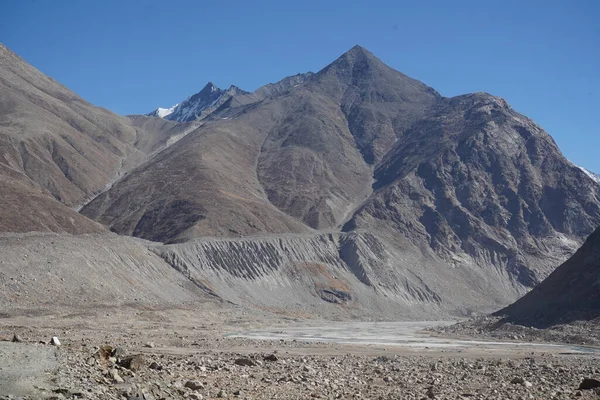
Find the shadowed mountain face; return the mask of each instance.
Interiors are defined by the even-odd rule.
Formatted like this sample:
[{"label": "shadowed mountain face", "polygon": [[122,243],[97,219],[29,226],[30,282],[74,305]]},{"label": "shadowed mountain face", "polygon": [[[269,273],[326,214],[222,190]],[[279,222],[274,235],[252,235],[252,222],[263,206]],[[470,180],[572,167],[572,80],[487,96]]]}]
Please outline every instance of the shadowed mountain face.
[{"label": "shadowed mountain face", "polygon": [[600,228],[587,238],[583,245],[570,259],[560,266],[541,283],[525,296],[504,309],[497,312],[496,315],[505,316],[506,321],[539,328],[544,328],[558,324],[563,324],[575,321],[581,321],[592,320],[600,317]]}]

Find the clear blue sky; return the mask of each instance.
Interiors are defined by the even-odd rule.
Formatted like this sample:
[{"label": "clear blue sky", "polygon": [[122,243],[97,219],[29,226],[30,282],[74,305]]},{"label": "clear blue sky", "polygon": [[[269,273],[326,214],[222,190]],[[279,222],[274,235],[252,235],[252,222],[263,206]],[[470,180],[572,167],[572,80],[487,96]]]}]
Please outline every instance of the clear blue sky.
[{"label": "clear blue sky", "polygon": [[389,65],[433,87],[446,97],[480,90],[504,97],[514,108],[532,118],[551,134],[569,159],[591,170],[600,171],[600,0],[392,1],[261,1],[222,1],[44,0],[0,0],[0,41],[43,72],[64,84],[89,101],[121,114],[146,113],[158,106],[169,106],[198,91],[208,80],[223,88],[233,83],[248,90],[299,72],[317,71],[357,43],[367,48]]}]

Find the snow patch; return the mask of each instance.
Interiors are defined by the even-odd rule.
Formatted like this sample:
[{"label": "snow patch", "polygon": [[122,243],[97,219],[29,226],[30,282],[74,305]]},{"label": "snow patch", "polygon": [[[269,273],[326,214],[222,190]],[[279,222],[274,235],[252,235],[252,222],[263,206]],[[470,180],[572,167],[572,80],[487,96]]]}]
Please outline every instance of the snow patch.
[{"label": "snow patch", "polygon": [[160,108],[160,107],[155,110],[155,115],[161,118],[164,118],[169,115],[173,113],[175,109],[179,104],[177,104],[169,108]]},{"label": "snow patch", "polygon": [[582,167],[579,167],[583,172],[596,182],[599,183],[600,183],[600,175],[592,172]]}]

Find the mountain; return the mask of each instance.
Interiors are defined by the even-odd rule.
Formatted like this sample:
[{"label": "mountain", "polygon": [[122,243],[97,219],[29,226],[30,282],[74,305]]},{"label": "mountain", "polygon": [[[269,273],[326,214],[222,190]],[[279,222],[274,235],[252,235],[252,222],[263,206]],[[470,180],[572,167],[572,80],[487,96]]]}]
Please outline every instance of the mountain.
[{"label": "mountain", "polygon": [[[214,119],[206,121],[199,129],[143,167],[139,172],[120,182],[85,208],[83,213],[122,233],[159,241],[179,241],[202,235],[245,235],[264,232],[276,233],[295,232],[335,228],[353,208],[355,202],[370,193],[372,180],[371,168],[356,143],[364,143],[364,152],[383,151],[383,146],[391,146],[394,140],[390,136],[400,135],[409,123],[424,114],[426,108],[436,103],[440,96],[433,90],[388,67],[371,55],[359,48],[355,48],[321,72],[286,91],[252,104],[234,109],[229,119]],[[354,74],[343,75],[350,62],[367,62],[362,67],[369,75],[356,87]],[[373,101],[380,102],[386,100],[379,112],[370,114]],[[190,217],[180,224],[174,222],[173,214]],[[345,111],[358,127],[353,135]],[[137,211],[133,213],[120,209],[126,204]],[[352,99],[340,104],[340,97]]]},{"label": "mountain", "polygon": [[212,117],[190,135],[138,169],[84,208],[82,213],[120,233],[168,243],[185,241],[200,236],[243,236],[270,233],[309,233],[317,231],[375,232],[386,245],[412,252],[440,268],[461,268],[466,275],[481,268],[487,271],[484,280],[496,282],[515,298],[540,281],[573,252],[600,221],[600,186],[581,170],[566,160],[550,136],[532,121],[511,108],[503,99],[482,92],[445,99],[426,85],[388,67],[366,49],[356,46],[319,72],[286,89],[255,102],[231,107],[217,117]]},{"label": "mountain", "polygon": [[542,282],[527,294],[509,306],[497,312],[496,315],[504,317],[504,321],[541,328],[578,321],[586,321],[600,318],[600,227],[590,235],[582,246],[571,258],[561,265]]},{"label": "mountain", "polygon": [[278,82],[265,85],[259,88],[253,93],[244,91],[233,85],[226,90],[220,89],[210,82],[199,92],[191,96],[185,100],[169,108],[158,108],[146,115],[150,116],[164,118],[169,120],[181,122],[187,122],[204,119],[216,111],[223,111],[232,107],[237,107],[248,104],[257,102],[267,97],[276,95],[288,90],[302,83],[313,75],[312,73],[306,73],[287,77]]},{"label": "mountain", "polygon": [[193,95],[181,102],[167,109],[163,108],[159,108],[146,115],[159,117],[174,121],[183,122],[188,122],[205,118],[232,97],[238,95],[249,94],[233,85],[226,90],[220,89],[209,81],[201,91]]},{"label": "mountain", "polygon": [[565,159],[551,137],[532,121],[512,109],[503,99],[482,92],[442,100],[420,121],[407,130],[402,140],[398,140],[374,171],[376,191],[355,213],[343,230],[372,229],[393,233],[400,232],[416,243],[427,243],[431,249],[448,260],[449,264],[465,262],[491,263],[508,272],[510,280],[529,286],[535,285],[577,248],[582,241],[598,224],[600,216],[600,187],[588,175]]},{"label": "mountain", "polygon": [[0,179],[2,183],[0,194],[3,200],[3,206],[0,212],[0,231],[64,231],[72,233],[97,232],[105,229],[73,211],[100,192],[130,169],[146,160],[148,153],[156,150],[172,136],[179,134],[186,126],[150,132],[135,126],[130,118],[119,116],[107,110],[93,106],[66,88],[34,68],[0,43],[0,155]]},{"label": "mountain", "polygon": [[[464,315],[503,307],[528,291],[564,262],[600,223],[600,185],[586,173],[566,160],[550,136],[532,121],[511,108],[503,99],[481,92],[446,99],[430,87],[387,66],[366,49],[356,46],[315,74],[296,75],[249,93],[236,89],[228,94],[211,84],[182,103],[167,117],[141,116],[120,117],[90,105],[14,56],[0,66],[1,82],[0,137],[11,145],[3,147],[6,162],[0,159],[0,177],[18,189],[0,190],[11,214],[1,217],[7,229],[91,232],[101,229],[165,244],[146,244],[167,263],[203,290],[231,302],[282,311],[420,318],[429,316]],[[79,215],[69,208],[82,206]]]},{"label": "mountain", "polygon": [[600,175],[592,172],[584,168],[580,167],[588,176],[598,183],[600,183]]}]

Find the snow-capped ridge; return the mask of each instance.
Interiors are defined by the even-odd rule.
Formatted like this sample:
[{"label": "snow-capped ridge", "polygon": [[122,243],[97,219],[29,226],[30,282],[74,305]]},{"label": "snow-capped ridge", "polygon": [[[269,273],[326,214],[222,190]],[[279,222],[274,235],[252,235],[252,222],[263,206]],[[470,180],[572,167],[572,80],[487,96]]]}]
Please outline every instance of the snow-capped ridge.
[{"label": "snow-capped ridge", "polygon": [[179,103],[169,108],[161,108],[159,107],[152,112],[147,115],[151,116],[156,116],[162,118],[164,118],[173,113],[175,109],[179,104]]},{"label": "snow-capped ridge", "polygon": [[600,184],[600,175],[592,172],[582,167],[579,167],[583,172],[596,182]]}]

